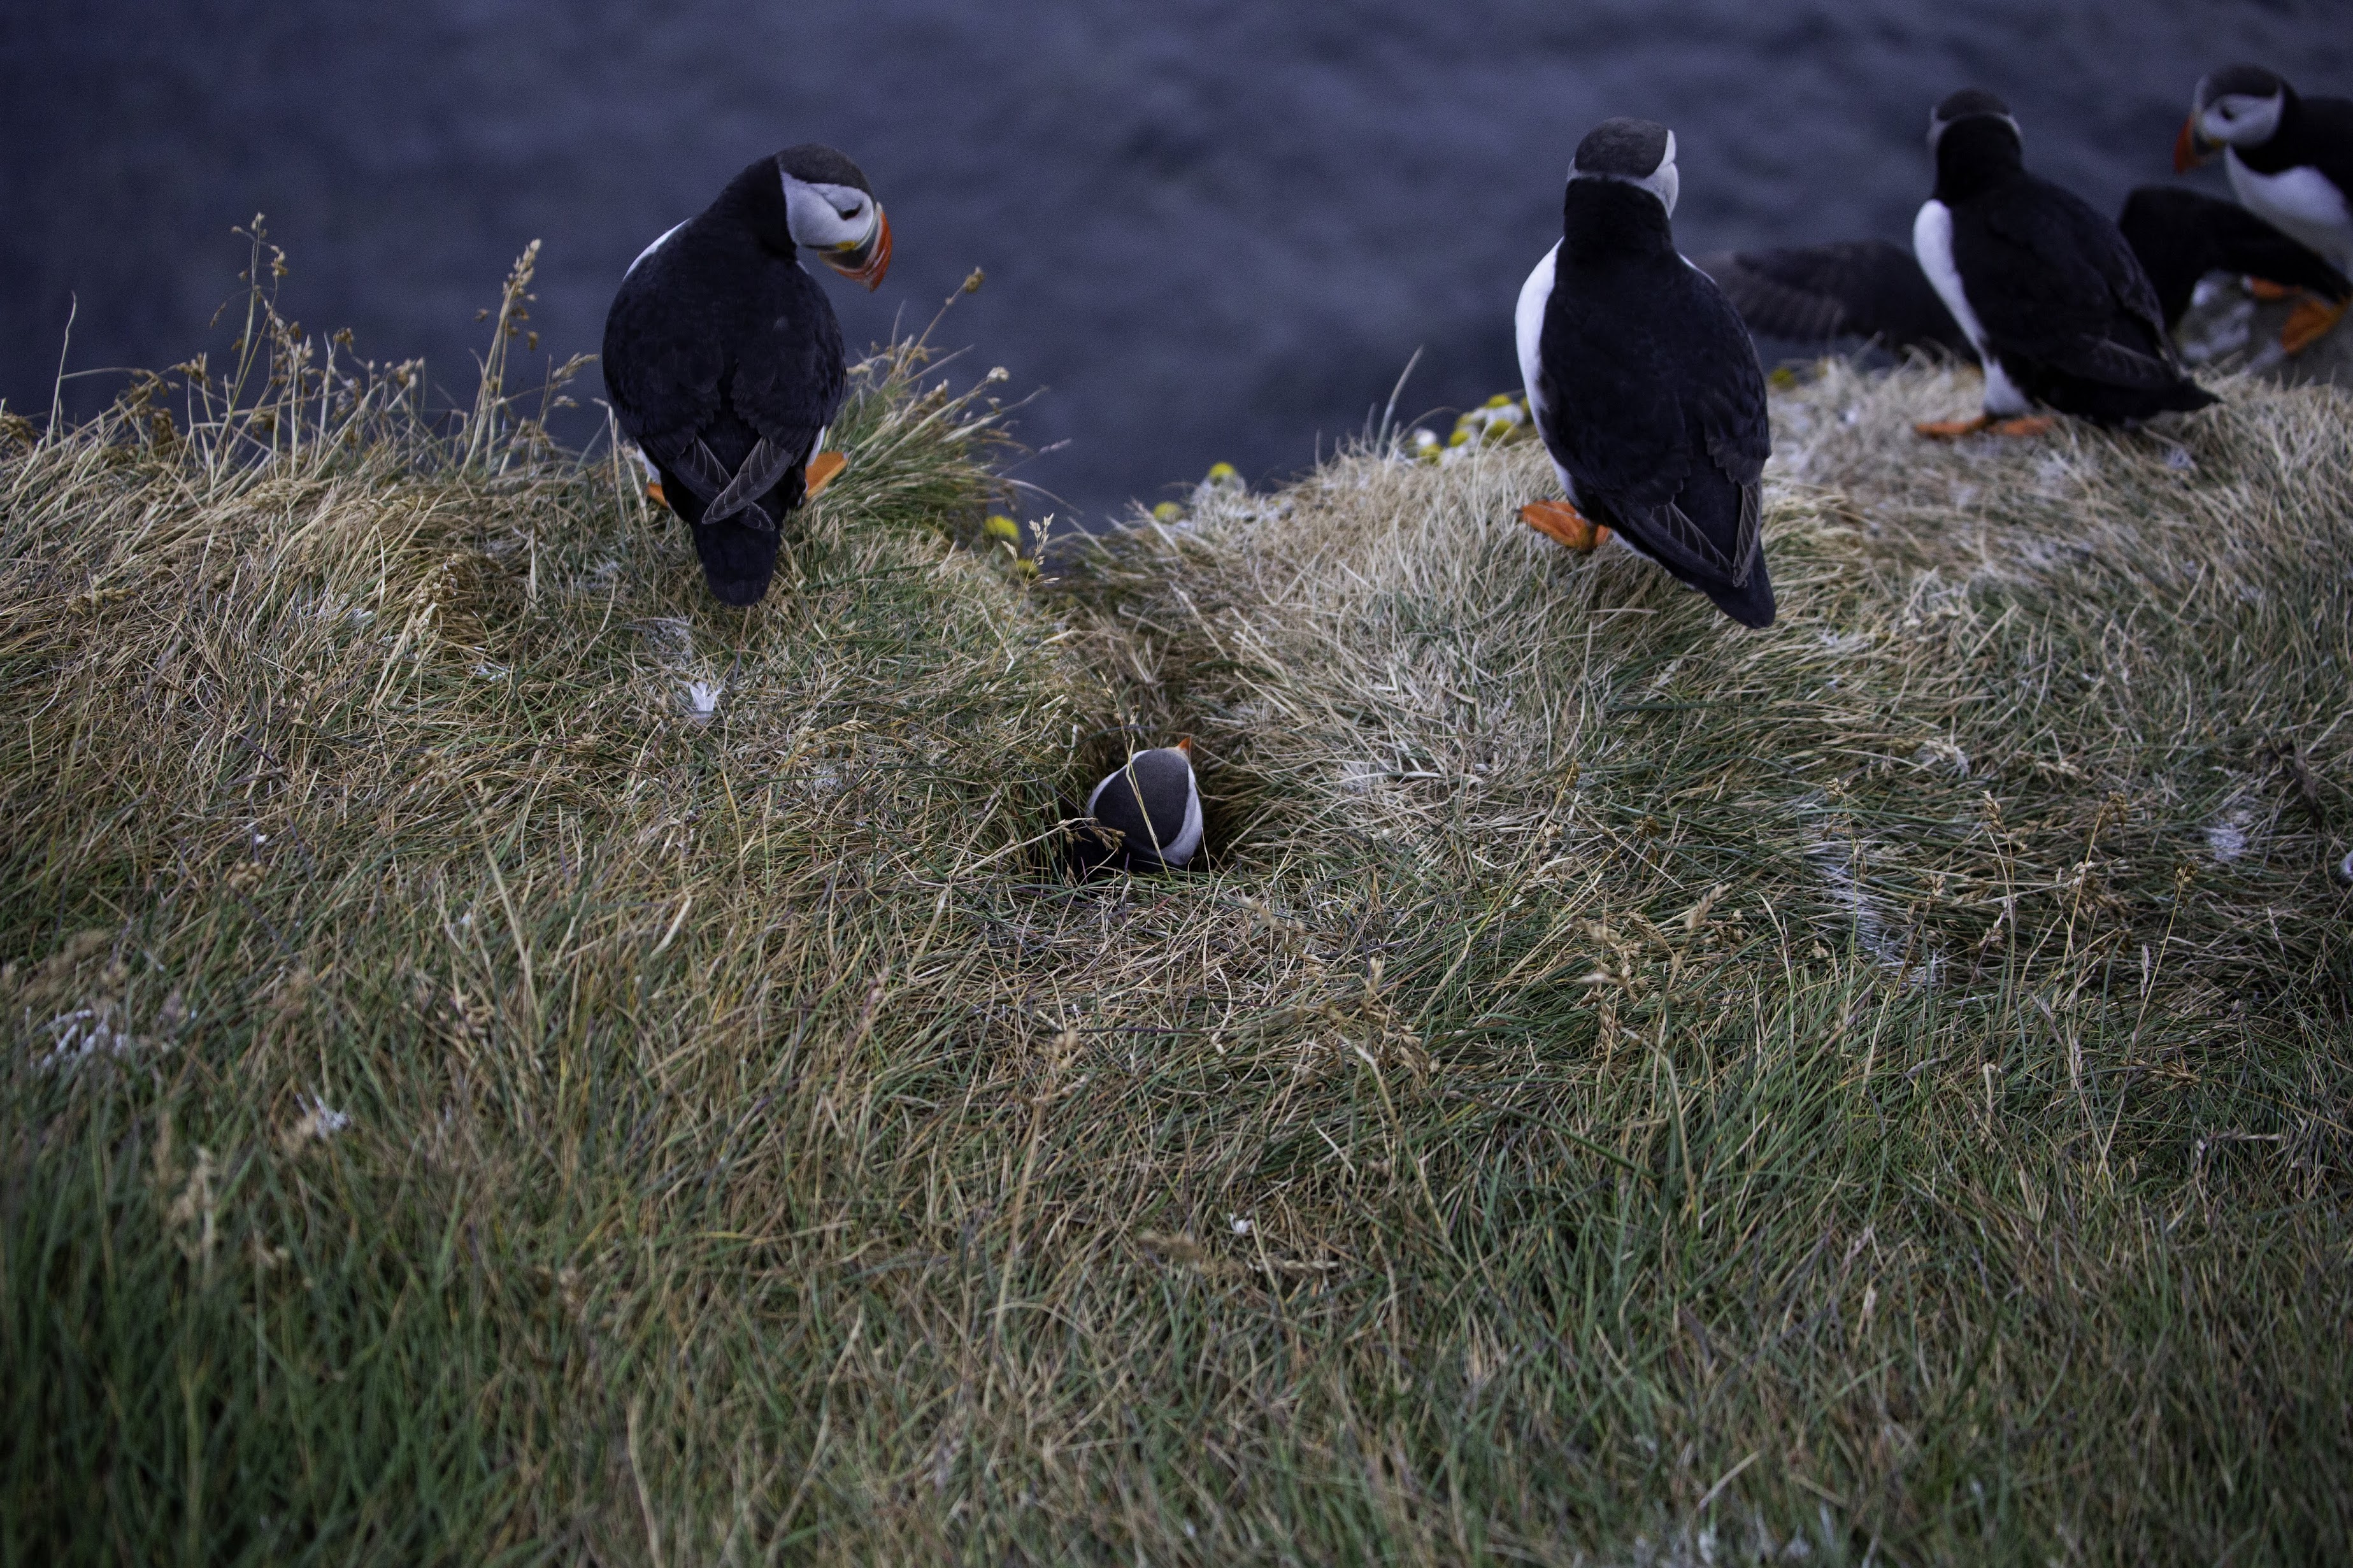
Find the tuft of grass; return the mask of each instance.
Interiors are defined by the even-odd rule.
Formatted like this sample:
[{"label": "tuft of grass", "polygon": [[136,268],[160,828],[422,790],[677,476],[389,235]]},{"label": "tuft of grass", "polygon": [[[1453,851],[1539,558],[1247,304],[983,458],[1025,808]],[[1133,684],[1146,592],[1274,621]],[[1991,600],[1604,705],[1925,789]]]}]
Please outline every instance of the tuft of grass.
[{"label": "tuft of grass", "polygon": [[[148,401],[0,456],[0,1555],[11,1560],[1587,1562],[2313,1561],[2353,1545],[2348,896],[2327,874],[2346,847],[2353,445],[2342,394],[2232,384],[2227,406],[2153,434],[1925,448],[1907,425],[1971,395],[1943,372],[1822,373],[1778,400],[1767,539],[1785,618],[1748,635],[1631,560],[1567,557],[1513,516],[1549,486],[1540,453],[1506,446],[1440,467],[1362,450],[1273,495],[1213,495],[1033,584],[986,544],[994,412],[902,344],[864,366],[837,480],[758,609],[719,608],[621,460],[557,454],[496,393],[458,421],[290,366],[264,397],[199,399],[165,436]],[[1206,871],[1073,885],[1055,859],[1062,815],[1129,742],[1195,733],[1212,807]]]}]

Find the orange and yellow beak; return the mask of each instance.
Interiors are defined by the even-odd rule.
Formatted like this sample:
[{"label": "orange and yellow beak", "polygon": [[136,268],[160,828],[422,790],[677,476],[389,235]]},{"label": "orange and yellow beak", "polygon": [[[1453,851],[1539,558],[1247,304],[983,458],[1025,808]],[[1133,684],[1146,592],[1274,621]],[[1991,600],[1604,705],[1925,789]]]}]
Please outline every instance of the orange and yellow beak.
[{"label": "orange and yellow beak", "polygon": [[2173,156],[2174,171],[2179,174],[2209,161],[2213,156],[2213,146],[2198,131],[2197,117],[2194,111],[2185,121],[2177,138]]},{"label": "orange and yellow beak", "polygon": [[884,280],[892,258],[892,236],[887,217],[878,202],[875,207],[876,225],[873,231],[862,244],[825,257],[826,262],[843,276],[873,290]]}]

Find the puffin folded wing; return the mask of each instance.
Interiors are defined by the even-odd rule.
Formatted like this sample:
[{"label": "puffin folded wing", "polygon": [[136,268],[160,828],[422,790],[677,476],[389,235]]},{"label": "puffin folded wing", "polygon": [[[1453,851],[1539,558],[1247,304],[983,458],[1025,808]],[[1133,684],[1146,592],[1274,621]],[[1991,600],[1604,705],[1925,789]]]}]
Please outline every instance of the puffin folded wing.
[{"label": "puffin folded wing", "polygon": [[1620,527],[1642,551],[1694,579],[1740,587],[1746,585],[1757,557],[1757,542],[1761,516],[1761,485],[1742,488],[1736,533],[1729,552],[1717,542],[1675,501],[1640,512],[1620,510]]},{"label": "puffin folded wing", "polygon": [[2084,379],[2135,387],[2147,385],[2146,363],[2152,358],[2170,370],[2164,381],[2181,374],[2156,290],[2120,229],[2071,193],[2029,176],[1979,223],[1956,226],[1954,255],[1963,275],[2002,279],[2003,286],[1972,290],[1971,300],[1997,358],[2033,360]]},{"label": "puffin folded wing", "polygon": [[2169,350],[2153,354],[2115,337],[2084,334],[2053,346],[2042,356],[2054,369],[2105,384],[2139,389],[2157,389],[2168,386],[2180,378],[2182,369]]},{"label": "puffin folded wing", "polygon": [[751,490],[747,500],[725,512],[714,514],[714,509],[743,477],[748,463],[733,474],[699,433],[691,430],[649,435],[640,440],[640,447],[658,468],[673,476],[699,507],[692,519],[699,525],[737,518],[745,526],[776,532],[779,521],[759,500],[767,488]]},{"label": "puffin folded wing", "polygon": [[[761,436],[720,493],[712,500],[702,521],[706,523],[722,522],[747,510],[758,512],[765,525],[773,529],[776,523],[759,504],[760,499],[806,465],[807,449],[815,445],[814,437],[797,449],[789,449],[768,436]],[[783,510],[789,512],[797,502],[797,495],[788,498]]]}]

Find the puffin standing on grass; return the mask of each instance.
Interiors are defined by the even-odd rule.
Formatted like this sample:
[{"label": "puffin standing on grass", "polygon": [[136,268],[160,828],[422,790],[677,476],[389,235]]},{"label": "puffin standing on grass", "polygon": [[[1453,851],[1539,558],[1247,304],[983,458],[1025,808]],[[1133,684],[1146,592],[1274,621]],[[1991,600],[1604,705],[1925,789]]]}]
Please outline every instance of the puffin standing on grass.
[{"label": "puffin standing on grass", "polygon": [[[2246,208],[2316,252],[2341,272],[2353,275],[2353,100],[2330,97],[2303,98],[2281,77],[2259,66],[2238,65],[2207,75],[2196,87],[2191,111],[2177,140],[2173,160],[2177,173],[2184,173],[2221,148],[2233,193]],[[2346,313],[2347,301],[2340,296],[2333,303],[2302,300],[2282,331],[2282,346],[2293,354],[2331,331]]]},{"label": "puffin standing on grass", "polygon": [[803,251],[871,289],[881,283],[891,259],[891,230],[864,174],[828,146],[804,144],[760,160],[738,174],[705,211],[658,237],[632,264],[607,314],[601,365],[618,424],[659,474],[659,498],[690,525],[709,586],[722,603],[747,606],[764,597],[776,567],[782,520],[839,473],[844,459],[818,449],[846,395],[846,369],[839,325],[822,289],[802,263]]},{"label": "puffin standing on grass", "polygon": [[1080,831],[1076,850],[1082,871],[1112,865],[1140,872],[1183,868],[1199,848],[1203,835],[1202,807],[1187,738],[1174,746],[1136,752],[1096,785],[1086,804],[1091,824]]},{"label": "puffin standing on grass", "polygon": [[1985,371],[1982,412],[1973,418],[1920,424],[1921,436],[1949,439],[1990,426],[2005,435],[2040,434],[2052,421],[2031,414],[2037,403],[2107,426],[2137,423],[2160,412],[2195,410],[2218,401],[2187,378],[2150,282],[2117,226],[2068,191],[2025,172],[2018,122],[1999,98],[1968,89],[1947,98],[1932,111],[1928,139],[1936,171],[1934,192],[1915,220],[1914,243],[1918,263],[1967,336]]},{"label": "puffin standing on grass", "polygon": [[1564,197],[1563,237],[1525,282],[1515,317],[1517,345],[1530,411],[1568,500],[1523,507],[1524,521],[1573,549],[1588,552],[1611,533],[1751,628],[1770,625],[1776,605],[1761,545],[1761,470],[1771,447],[1764,379],[1748,332],[1716,285],[1675,251],[1670,220],[1679,190],[1673,132],[1650,121],[1614,118],[1593,129],[1577,146]]}]

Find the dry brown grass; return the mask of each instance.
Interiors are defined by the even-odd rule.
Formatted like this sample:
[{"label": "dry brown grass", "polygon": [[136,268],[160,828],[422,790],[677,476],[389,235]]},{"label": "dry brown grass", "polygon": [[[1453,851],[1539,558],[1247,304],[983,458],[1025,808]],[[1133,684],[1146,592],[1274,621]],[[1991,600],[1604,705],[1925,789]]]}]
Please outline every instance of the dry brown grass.
[{"label": "dry brown grass", "polygon": [[[1281,494],[1208,503],[1186,529],[1141,531],[1041,589],[963,542],[988,490],[982,405],[924,394],[903,356],[848,426],[851,459],[765,605],[725,612],[620,471],[503,441],[424,449],[393,415],[308,459],[206,461],[207,437],[99,428],[12,449],[0,468],[0,941],[15,1049],[2,1070],[6,1555],[653,1561],[1972,1560],[1983,1556],[2304,1558],[2348,1540],[2346,895],[2327,878],[2348,805],[2348,411],[2337,394],[2253,389],[2172,434],[1927,450],[1902,426],[1969,395],[1930,373],[1823,378],[1785,396],[1768,537],[1785,620],[1746,635],[1630,560],[1572,560],[1512,521],[1546,479],[1525,447],[1439,468],[1352,456]],[[1197,733],[1215,807],[1203,872],[1073,886],[1053,858],[1059,816],[1130,739]]]}]

